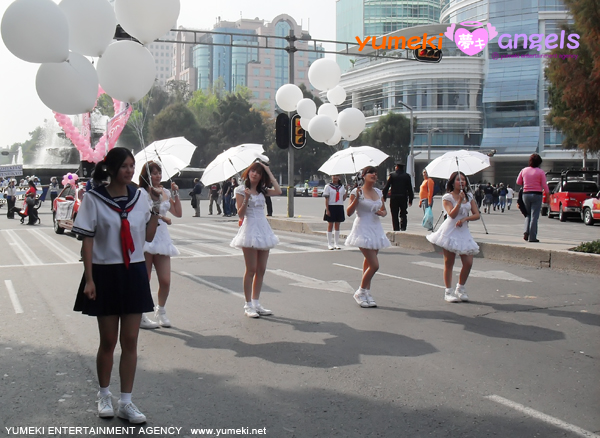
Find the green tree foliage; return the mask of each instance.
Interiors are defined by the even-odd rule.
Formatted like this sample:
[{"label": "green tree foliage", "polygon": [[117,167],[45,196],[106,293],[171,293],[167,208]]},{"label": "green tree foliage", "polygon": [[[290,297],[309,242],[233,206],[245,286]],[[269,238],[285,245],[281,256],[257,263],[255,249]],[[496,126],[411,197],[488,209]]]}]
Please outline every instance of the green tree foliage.
[{"label": "green tree foliage", "polygon": [[578,58],[564,57],[551,58],[545,71],[546,78],[550,82],[549,93],[549,104],[551,109],[545,119],[554,127],[562,131],[565,136],[563,146],[569,148],[578,147],[587,152],[600,153],[600,87],[600,0],[564,0],[574,19],[574,25],[565,27],[566,33],[575,33],[580,35],[578,50],[554,49],[552,54],[576,54]]},{"label": "green tree foliage", "polygon": [[166,83],[166,90],[169,95],[171,99],[171,103],[182,103],[186,104],[191,98],[192,94],[189,88],[189,84],[185,81],[177,80],[171,80]]},{"label": "green tree foliage", "polygon": [[[386,153],[395,160],[405,160],[409,153],[410,139],[410,119],[400,114],[392,113],[388,113],[387,115],[381,116],[375,125],[362,133],[358,140],[364,145],[369,145],[377,148]],[[356,141],[352,143],[358,145]]]},{"label": "green tree foliage", "polygon": [[187,105],[188,107],[194,115],[201,127],[209,129],[215,125],[219,101],[218,95],[211,92],[206,93],[201,90],[196,90]]}]

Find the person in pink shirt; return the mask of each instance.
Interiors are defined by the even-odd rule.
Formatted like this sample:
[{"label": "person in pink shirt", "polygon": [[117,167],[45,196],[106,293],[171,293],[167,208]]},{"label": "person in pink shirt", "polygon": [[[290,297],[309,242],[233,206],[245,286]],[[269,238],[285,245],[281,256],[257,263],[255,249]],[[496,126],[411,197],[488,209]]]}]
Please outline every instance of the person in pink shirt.
[{"label": "person in pink shirt", "polygon": [[530,242],[539,242],[537,235],[538,222],[544,190],[549,197],[550,191],[547,184],[545,172],[539,167],[543,161],[540,155],[533,153],[529,159],[529,166],[522,169],[517,178],[517,184],[523,186],[523,202],[526,208],[527,212],[525,219],[524,234],[523,239]]}]

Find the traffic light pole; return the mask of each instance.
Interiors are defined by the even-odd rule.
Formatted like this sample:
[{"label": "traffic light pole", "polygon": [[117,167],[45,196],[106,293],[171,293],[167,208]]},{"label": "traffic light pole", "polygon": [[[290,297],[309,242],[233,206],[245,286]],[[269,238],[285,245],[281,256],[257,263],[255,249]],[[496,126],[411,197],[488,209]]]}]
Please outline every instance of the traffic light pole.
[{"label": "traffic light pole", "polygon": [[[295,197],[294,188],[294,148],[292,144],[292,135],[290,135],[290,143],[288,146],[288,185],[287,189],[288,211],[288,217],[294,217],[294,195]],[[293,30],[290,30],[287,39],[289,45],[286,49],[289,56],[289,83],[293,84],[295,79],[294,76],[294,54],[297,50],[295,43],[296,38]]]}]

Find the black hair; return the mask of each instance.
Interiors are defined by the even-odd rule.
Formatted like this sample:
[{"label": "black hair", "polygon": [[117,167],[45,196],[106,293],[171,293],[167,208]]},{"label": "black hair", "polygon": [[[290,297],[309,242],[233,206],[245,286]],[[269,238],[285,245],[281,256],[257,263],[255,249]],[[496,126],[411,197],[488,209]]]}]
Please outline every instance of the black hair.
[{"label": "black hair", "polygon": [[535,153],[531,155],[529,159],[529,166],[532,167],[539,167],[542,163],[542,159],[540,155],[536,153]]},{"label": "black hair", "polygon": [[130,150],[122,147],[116,147],[109,151],[103,161],[97,163],[93,175],[94,182],[95,182],[99,185],[108,179],[108,177],[115,178],[123,162],[129,157],[135,160],[134,156]]},{"label": "black hair", "polygon": [[455,180],[459,174],[465,177],[466,184],[463,188],[466,194],[471,191],[470,190],[469,181],[466,175],[462,172],[454,171],[448,180],[446,185],[446,189],[447,193],[453,192],[454,190],[454,184]]}]

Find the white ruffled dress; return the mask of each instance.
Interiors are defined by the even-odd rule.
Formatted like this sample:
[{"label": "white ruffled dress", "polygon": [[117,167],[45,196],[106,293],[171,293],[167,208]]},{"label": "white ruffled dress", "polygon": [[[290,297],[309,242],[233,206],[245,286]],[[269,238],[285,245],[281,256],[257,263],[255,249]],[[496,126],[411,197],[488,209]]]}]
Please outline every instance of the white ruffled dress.
[{"label": "white ruffled dress", "polygon": [[[278,237],[274,234],[266,217],[265,212],[265,196],[260,192],[258,195],[251,195],[249,197],[243,222],[236,235],[231,242],[230,246],[236,248],[251,248],[261,250],[269,250],[276,246],[279,242]],[[233,191],[236,194],[244,195],[245,185],[242,184]]]},{"label": "white ruffled dress", "polygon": [[[369,249],[377,249],[377,250],[392,246],[384,231],[379,216],[375,214],[382,207],[382,193],[380,189],[375,188],[379,198],[375,201],[364,197],[361,193],[356,211],[357,216],[353,223],[352,229],[345,241],[345,246],[350,246]],[[351,192],[351,196],[357,194],[357,188]]]},{"label": "white ruffled dress", "polygon": [[[453,219],[448,215],[444,222],[437,231],[426,236],[430,242],[442,248],[460,255],[474,255],[479,253],[479,247],[472,237],[468,227],[468,222],[464,223],[461,227],[456,227],[456,223],[463,218],[468,217],[471,210],[471,203],[473,196],[469,193],[468,201],[462,204],[456,217]],[[443,196],[442,201],[446,200],[451,202],[454,208],[457,202],[451,194],[448,193]]]},{"label": "white ruffled dress", "polygon": [[[168,225],[161,219],[158,220],[159,225],[156,230],[155,236],[152,242],[145,242],[144,247],[144,252],[161,255],[169,256],[171,257],[179,255],[180,253],[174,245],[172,240],[168,231]],[[168,194],[167,199],[160,204],[159,213],[161,216],[165,216],[170,209],[171,192],[166,189],[163,190]],[[148,196],[150,203],[152,202],[150,196]]]}]

